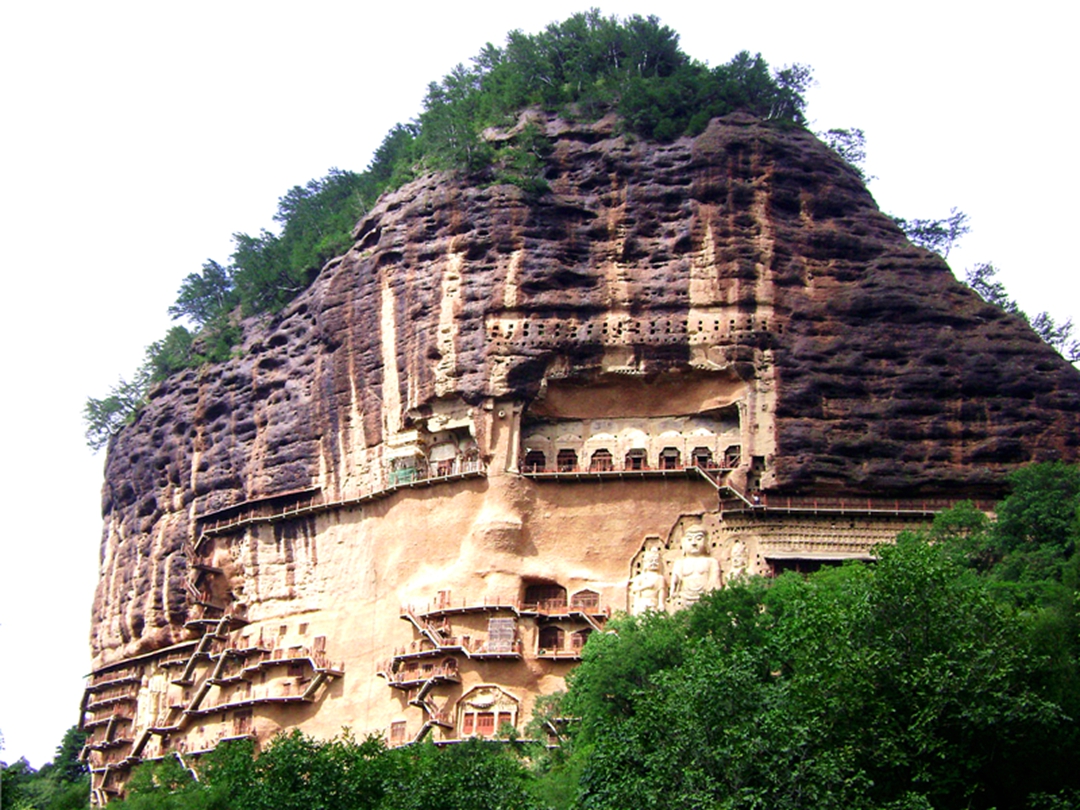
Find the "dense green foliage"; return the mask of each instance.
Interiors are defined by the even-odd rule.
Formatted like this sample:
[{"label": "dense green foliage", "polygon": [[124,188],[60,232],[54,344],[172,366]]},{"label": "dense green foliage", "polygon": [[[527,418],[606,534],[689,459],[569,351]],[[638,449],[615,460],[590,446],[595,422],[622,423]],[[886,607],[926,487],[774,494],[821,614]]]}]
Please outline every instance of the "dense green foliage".
[{"label": "dense green foliage", "polygon": [[967,503],[939,515],[928,532],[903,534],[871,564],[855,563],[810,575],[737,581],[684,612],[617,619],[614,633],[594,633],[564,695],[540,701],[530,737],[546,738],[542,727],[569,729],[564,746],[551,750],[534,743],[470,741],[440,749],[428,744],[387,750],[379,739],[315,741],[296,732],[278,737],[254,760],[251,743],[231,743],[192,764],[173,758],[137,769],[119,810],[170,808],[253,810],[488,808],[855,808],[900,810],[1074,807],[1080,795],[1080,621],[1077,599],[1080,582],[1080,467],[1049,463],[1018,470],[994,520]]},{"label": "dense green foliage", "polygon": [[[440,81],[430,84],[418,119],[391,127],[364,173],[331,169],[325,177],[294,187],[279,199],[275,219],[281,233],[233,234],[234,250],[227,265],[211,260],[185,278],[169,313],[196,328],[178,326],[147,348],[145,363],[129,382],[122,379],[104,399],[89,398],[84,411],[89,447],[98,449],[136,413],[150,386],[183,369],[228,359],[241,338],[240,317],[278,311],[310,284],[326,261],[348,250],[354,224],[382,193],[430,170],[455,170],[469,173],[476,182],[513,183],[532,196],[548,190],[543,174],[552,146],[537,125],[516,126],[521,110],[536,108],[558,112],[567,118],[594,119],[614,110],[628,131],[645,138],[664,140],[701,131],[711,117],[742,109],[779,125],[801,125],[810,71],[799,64],[773,72],[761,56],[742,52],[728,63],[712,69],[693,60],[679,49],[677,34],[654,17],[608,18],[593,10],[550,25],[537,35],[511,31],[503,48],[488,44],[467,66],[459,65]],[[508,133],[499,140],[483,137],[488,127],[500,127]]]},{"label": "dense green foliage", "polygon": [[688,613],[624,619],[613,633],[590,638],[582,665],[574,671],[561,711],[577,717],[571,756],[580,760],[579,808],[668,807],[996,808],[1069,805],[1078,795],[1080,625],[1077,620],[1077,541],[1080,537],[1080,469],[1063,465],[1042,465],[1019,471],[995,522],[968,506],[941,515],[927,535],[904,534],[873,565],[853,564],[802,578],[789,574],[771,583],[751,579],[715,593]]},{"label": "dense green foliage", "polygon": [[117,810],[352,810],[529,810],[537,806],[529,795],[530,776],[524,764],[505,745],[473,741],[441,749],[429,744],[387,750],[381,741],[372,738],[359,742],[347,735],[322,743],[295,732],[281,735],[253,760],[251,743],[228,743],[199,761],[197,772],[174,757],[137,769],[129,785],[126,800],[109,805]]},{"label": "dense green foliage", "polygon": [[85,741],[85,733],[72,726],[65,734],[56,750],[55,759],[36,771],[23,759],[3,768],[0,778],[0,807],[4,810],[78,810],[89,806],[90,781],[85,764],[78,759]]}]

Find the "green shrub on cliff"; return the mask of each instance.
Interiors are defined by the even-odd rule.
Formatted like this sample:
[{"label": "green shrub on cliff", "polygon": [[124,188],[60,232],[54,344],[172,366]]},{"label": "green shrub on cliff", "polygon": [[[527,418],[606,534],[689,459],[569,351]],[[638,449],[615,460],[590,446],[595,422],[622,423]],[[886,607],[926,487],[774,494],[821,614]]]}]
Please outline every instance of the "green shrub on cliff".
[{"label": "green shrub on cliff", "polygon": [[357,741],[347,734],[333,740],[319,741],[295,731],[277,736],[256,758],[250,741],[223,745],[197,763],[197,772],[173,756],[137,768],[129,785],[127,798],[109,805],[117,810],[193,810],[318,810],[423,810],[469,808],[481,810],[540,810],[528,793],[530,777],[524,763],[502,744],[472,741],[442,749],[426,744],[390,750],[377,738]]},{"label": "green shrub on cliff", "polygon": [[790,574],[773,581],[749,580],[713,593],[688,612],[624,619],[615,633],[591,638],[559,711],[579,718],[571,736],[571,773],[580,772],[575,808],[603,808],[688,806],[738,808],[1004,808],[1067,806],[1080,789],[1075,763],[1080,754],[1080,634],[1076,606],[1077,568],[1076,543],[1080,536],[1080,468],[1059,464],[1028,467],[1013,476],[1013,494],[1000,505],[996,521],[966,507],[941,516],[929,536],[906,534],[880,550],[878,562],[826,569],[805,579]]},{"label": "green shrub on cliff", "polygon": [[538,126],[525,126],[514,134],[494,140],[483,137],[488,127],[512,127],[523,109],[540,108],[574,119],[592,120],[616,111],[626,131],[645,138],[664,141],[701,131],[712,117],[743,110],[780,125],[802,125],[810,69],[797,65],[773,71],[762,57],[744,52],[714,69],[692,59],[679,48],[678,35],[654,16],[607,17],[594,9],[551,24],[537,34],[510,31],[503,47],[488,44],[468,65],[460,64],[428,89],[421,112],[413,122],[392,126],[365,171],[359,173],[332,168],[326,176],[292,188],[279,199],[274,221],[281,227],[278,233],[264,229],[257,235],[234,233],[234,250],[227,265],[208,259],[201,272],[187,275],[169,312],[199,330],[193,334],[181,325],[147,348],[146,362],[131,382],[122,380],[104,399],[89,398],[84,411],[88,446],[97,450],[132,417],[151,385],[180,370],[228,358],[241,336],[239,317],[279,311],[312,282],[325,263],[348,249],[354,224],[382,194],[429,170],[454,170],[471,174],[477,183],[512,183],[534,197],[548,191],[544,171],[552,146]]}]

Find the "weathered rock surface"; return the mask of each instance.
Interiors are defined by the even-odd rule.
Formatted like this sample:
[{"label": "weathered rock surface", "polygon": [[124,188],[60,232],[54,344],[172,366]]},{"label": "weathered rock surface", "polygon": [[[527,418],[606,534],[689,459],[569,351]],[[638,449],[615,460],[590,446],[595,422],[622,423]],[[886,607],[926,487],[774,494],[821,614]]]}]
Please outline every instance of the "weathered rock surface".
[{"label": "weathered rock surface", "polygon": [[[431,544],[453,543],[448,560],[463,559],[459,541],[507,552],[507,576],[515,556],[544,555],[538,509],[571,508],[561,496],[543,507],[536,483],[519,477],[529,425],[568,419],[661,418],[707,414],[738,404],[742,451],[730,484],[770,496],[995,497],[1007,472],[1025,461],[1080,458],[1080,375],[1018,319],[984,303],[956,280],[940,258],[910,245],[849,168],[810,134],[735,116],[713,122],[701,136],[661,146],[614,136],[609,121],[590,127],[547,122],[555,147],[546,177],[552,191],[532,200],[514,186],[475,187],[448,175],[429,175],[384,198],[356,227],[354,246],[278,317],[247,327],[242,353],[227,363],[178,375],[153,391],[149,405],[110,444],[103,495],[104,539],[91,634],[96,666],[190,638],[190,557],[209,516],[227,517],[248,502],[285,505],[310,497],[344,501],[387,486],[388,443],[412,430],[469,429],[488,472],[484,497],[460,492],[463,536],[451,536],[406,494],[384,509],[417,512],[393,530],[427,532]],[[659,527],[627,523],[624,556],[604,574],[610,594],[622,587],[645,530],[667,537],[675,519],[712,491],[705,489],[672,491],[673,512],[658,517]],[[275,534],[278,548],[318,544],[324,518]],[[301,578],[282,579],[272,599],[313,610]],[[575,490],[572,509],[587,515],[597,490]],[[229,557],[255,583],[259,561]],[[269,591],[240,598],[256,616]],[[397,604],[381,608],[397,623]]]}]

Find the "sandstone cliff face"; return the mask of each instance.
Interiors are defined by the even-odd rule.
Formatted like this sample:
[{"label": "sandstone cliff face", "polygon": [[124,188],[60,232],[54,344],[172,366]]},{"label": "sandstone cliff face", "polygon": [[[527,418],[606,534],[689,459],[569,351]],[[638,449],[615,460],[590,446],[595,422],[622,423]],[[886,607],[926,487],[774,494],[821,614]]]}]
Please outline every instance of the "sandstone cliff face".
[{"label": "sandstone cliff face", "polygon": [[[257,500],[346,499],[362,495],[386,469],[389,444],[420,426],[432,433],[469,429],[481,461],[511,474],[522,467],[521,431],[559,419],[716,413],[738,401],[743,434],[737,484],[775,494],[996,495],[1005,472],[1024,461],[1080,457],[1080,376],[1017,319],[985,304],[957,282],[940,259],[908,244],[847,166],[811,136],[736,116],[713,122],[702,136],[660,146],[612,136],[610,124],[578,126],[546,122],[555,146],[547,176],[552,191],[533,201],[511,186],[473,187],[454,177],[429,175],[384,198],[356,228],[354,245],[278,318],[248,325],[242,352],[231,362],[175,376],[153,392],[150,403],[110,444],[103,495],[104,536],[92,631],[95,666],[188,639],[190,552],[205,518]],[[274,535],[281,558],[281,581],[260,580],[258,555],[230,557],[248,588],[246,602],[315,610],[348,595],[311,561],[321,531],[339,531],[314,521]],[[478,545],[474,556],[538,554],[526,515],[548,508],[531,483],[511,477],[485,494],[461,491],[461,532]],[[393,522],[390,533],[428,532],[430,544],[447,535],[433,505]],[[700,507],[701,494],[678,491],[674,516]],[[430,549],[424,545],[400,551],[400,566],[418,565]],[[345,566],[358,577],[376,561],[357,550]],[[572,509],[588,513],[590,497],[578,493]],[[456,545],[444,555],[449,566],[465,552]],[[626,535],[658,529],[627,522]],[[606,572],[611,589],[625,586]]]}]

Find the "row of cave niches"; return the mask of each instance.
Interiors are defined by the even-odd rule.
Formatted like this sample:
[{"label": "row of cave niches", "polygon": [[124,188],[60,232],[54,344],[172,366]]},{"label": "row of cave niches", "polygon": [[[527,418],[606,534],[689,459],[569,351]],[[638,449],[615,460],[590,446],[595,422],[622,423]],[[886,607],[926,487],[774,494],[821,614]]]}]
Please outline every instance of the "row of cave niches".
[{"label": "row of cave niches", "polygon": [[621,460],[614,457],[610,450],[603,448],[595,450],[586,458],[580,458],[577,450],[569,448],[558,449],[553,459],[542,450],[526,449],[522,466],[523,473],[570,472],[642,472],[656,470],[676,471],[688,467],[695,467],[706,470],[732,470],[741,465],[741,445],[729,445],[720,458],[714,458],[713,452],[708,447],[695,447],[686,459],[677,447],[664,447],[655,459],[651,459],[645,449],[631,449]]},{"label": "row of cave niches", "polygon": [[557,345],[564,342],[655,343],[710,342],[717,338],[744,338],[753,333],[783,333],[783,323],[775,322],[771,331],[768,319],[751,317],[733,318],[648,318],[636,319],[628,318],[575,322],[573,318],[505,318],[488,326],[488,338],[497,345],[508,344]]}]

